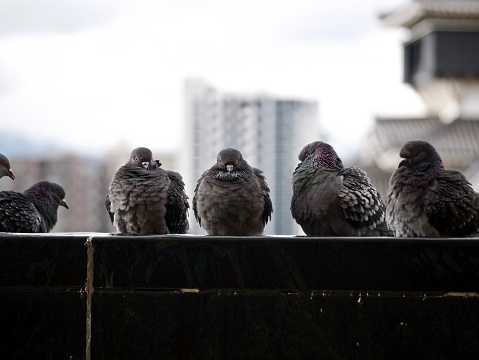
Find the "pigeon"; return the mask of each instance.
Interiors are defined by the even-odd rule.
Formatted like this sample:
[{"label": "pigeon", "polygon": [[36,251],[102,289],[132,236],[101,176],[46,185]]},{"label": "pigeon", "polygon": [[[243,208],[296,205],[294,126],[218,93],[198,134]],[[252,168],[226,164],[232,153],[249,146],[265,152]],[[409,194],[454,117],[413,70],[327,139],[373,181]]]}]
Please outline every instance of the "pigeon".
[{"label": "pigeon", "polygon": [[233,148],[227,148],[220,151],[217,157],[217,163],[203,173],[198,181],[194,192],[193,205],[194,215],[200,226],[204,228],[209,235],[226,236],[245,236],[262,235],[266,224],[270,220],[273,209],[270,197],[270,190],[262,171],[249,165],[243,158],[241,152]]},{"label": "pigeon", "polygon": [[164,170],[160,168],[162,164],[159,160],[155,160],[149,167],[149,170],[159,171],[161,173],[166,171],[170,181],[170,185],[168,189],[168,196],[167,196],[165,220],[170,234],[183,234],[187,233],[189,229],[188,214],[189,205],[188,201],[188,197],[185,192],[185,185],[182,176],[177,172],[169,170]]},{"label": "pigeon", "polygon": [[13,181],[15,178],[15,176],[12,170],[11,171],[10,163],[7,157],[2,154],[0,154],[0,178],[6,176],[10,177]]},{"label": "pigeon", "polygon": [[392,234],[387,227],[385,219],[385,205],[380,195],[371,183],[365,172],[357,167],[344,167],[341,160],[331,145],[321,141],[316,141],[305,146],[301,151],[298,157],[300,161],[292,175],[292,185],[293,191],[290,210],[294,219],[302,228],[305,234],[309,236],[391,236]]},{"label": "pigeon", "polygon": [[184,189],[184,184],[180,175],[174,172],[168,172],[160,167],[161,163],[152,159],[152,152],[148,148],[140,147],[133,150],[127,163],[116,172],[111,181],[105,203],[106,208],[110,216],[112,223],[120,234],[141,235],[146,235],[176,233],[184,233],[188,230],[187,211],[189,207]]},{"label": "pigeon", "polygon": [[389,227],[394,231],[396,237],[459,237],[476,236],[479,231],[479,195],[471,186],[463,174],[455,170],[446,170],[442,160],[435,148],[428,142],[421,140],[414,140],[405,143],[400,152],[401,161],[389,181],[386,216]]},{"label": "pigeon", "polygon": [[69,208],[64,199],[65,195],[65,191],[60,185],[46,181],[42,181],[35,184],[22,193],[11,191],[0,191],[0,232],[31,233],[49,233],[57,223],[57,211],[59,206]]}]

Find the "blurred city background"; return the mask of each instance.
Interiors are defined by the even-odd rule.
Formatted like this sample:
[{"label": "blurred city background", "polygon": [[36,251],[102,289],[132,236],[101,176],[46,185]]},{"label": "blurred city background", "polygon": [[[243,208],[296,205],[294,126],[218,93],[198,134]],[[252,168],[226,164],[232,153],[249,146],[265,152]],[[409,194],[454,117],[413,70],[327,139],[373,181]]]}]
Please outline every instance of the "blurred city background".
[{"label": "blurred city background", "polygon": [[[65,188],[69,210],[60,208],[56,232],[114,232],[103,204],[111,177],[128,159],[131,149],[140,146],[149,147],[166,168],[183,174],[190,200],[199,175],[215,163],[217,152],[226,147],[237,147],[250,164],[264,171],[271,190],[274,214],[264,233],[283,235],[300,233],[290,214],[291,175],[298,161],[296,157],[304,145],[317,139],[332,144],[346,165],[357,165],[365,170],[385,199],[389,177],[399,162],[399,149],[406,140],[422,138],[434,144],[448,167],[463,171],[477,191],[479,187],[479,0],[378,0],[325,2],[312,0],[286,0],[273,3],[265,0],[221,1],[217,0],[139,1],[22,1],[4,0],[0,4],[0,152],[8,156],[17,179],[2,178],[0,189],[23,191],[39,180],[55,181]],[[202,234],[190,213],[192,233]]]}]

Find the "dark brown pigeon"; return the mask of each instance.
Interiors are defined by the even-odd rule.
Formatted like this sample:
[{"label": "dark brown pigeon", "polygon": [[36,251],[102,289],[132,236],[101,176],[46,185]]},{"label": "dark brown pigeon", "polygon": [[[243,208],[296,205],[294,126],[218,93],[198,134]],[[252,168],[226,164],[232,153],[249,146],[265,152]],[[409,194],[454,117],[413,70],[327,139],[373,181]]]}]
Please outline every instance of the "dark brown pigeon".
[{"label": "dark brown pigeon", "polygon": [[60,185],[46,181],[42,181],[35,184],[23,193],[11,191],[4,191],[0,192],[0,232],[31,233],[49,233],[57,223],[57,212],[59,205],[68,209],[68,206],[64,200],[65,195],[65,191]]},{"label": "dark brown pigeon", "polygon": [[392,236],[385,223],[385,207],[380,195],[373,186],[364,171],[356,167],[344,167],[341,160],[331,145],[320,141],[316,141],[304,147],[298,157],[301,162],[297,166],[292,176],[293,193],[291,203],[292,216],[308,236]]},{"label": "dark brown pigeon", "polygon": [[15,178],[15,176],[12,170],[11,171],[10,163],[7,157],[2,154],[0,154],[0,178],[7,176],[11,178],[13,181]]},{"label": "dark brown pigeon", "polygon": [[262,171],[252,167],[244,160],[239,150],[228,148],[219,152],[216,164],[202,174],[197,183],[193,200],[193,210],[198,223],[206,230],[209,235],[230,236],[247,236],[263,234],[264,228],[271,216],[273,210],[268,187]]},{"label": "dark brown pigeon", "polygon": [[188,207],[186,194],[184,194],[184,185],[179,174],[175,176],[160,168],[160,163],[152,160],[152,153],[148,148],[140,147],[133,150],[127,163],[116,172],[111,181],[105,203],[108,212],[112,223],[120,234],[144,235],[176,233],[184,233],[188,228],[186,213]]},{"label": "dark brown pigeon", "polygon": [[397,237],[457,237],[476,236],[479,231],[479,194],[475,192],[471,185],[459,171],[451,170],[446,170],[440,156],[430,143],[420,140],[406,142],[399,154],[403,159],[396,170],[392,175],[389,182],[387,205],[387,222]]}]

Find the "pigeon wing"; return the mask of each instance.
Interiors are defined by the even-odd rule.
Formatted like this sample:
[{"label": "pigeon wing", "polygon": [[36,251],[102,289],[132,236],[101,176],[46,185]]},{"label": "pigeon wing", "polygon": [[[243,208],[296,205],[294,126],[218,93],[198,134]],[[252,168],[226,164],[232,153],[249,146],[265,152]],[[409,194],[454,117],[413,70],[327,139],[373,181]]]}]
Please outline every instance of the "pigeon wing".
[{"label": "pigeon wing", "polygon": [[168,189],[168,194],[167,198],[165,219],[170,233],[185,234],[189,227],[187,216],[189,207],[188,198],[184,190],[185,185],[180,174],[173,171],[166,171],[170,180],[170,185]]},{"label": "pigeon wing", "polygon": [[463,174],[457,171],[449,170],[438,176],[434,184],[427,189],[424,196],[424,210],[428,216],[430,224],[434,226],[438,231],[449,236],[464,236],[476,234],[479,229],[479,194],[475,192],[466,179]]},{"label": "pigeon wing", "polygon": [[29,198],[23,194],[11,191],[0,192],[0,231],[5,232],[23,232],[28,233],[47,232],[42,217],[37,210]]},{"label": "pigeon wing", "polygon": [[206,172],[202,174],[202,175],[198,180],[194,191],[194,195],[192,203],[192,206],[195,218],[200,226],[201,226],[201,218],[198,211],[198,202],[199,192],[203,182]]},{"label": "pigeon wing", "polygon": [[265,226],[270,219],[271,221],[271,215],[273,211],[272,202],[270,196],[270,190],[266,182],[265,176],[262,171],[256,168],[253,168],[254,173],[260,185],[260,191],[264,201],[264,209],[262,215],[262,222]]},{"label": "pigeon wing", "polygon": [[109,193],[108,195],[107,193],[105,201],[105,206],[109,216],[111,222],[113,225],[114,219],[114,214],[115,213],[111,212],[111,202],[109,197]]},{"label": "pigeon wing", "polygon": [[338,200],[339,210],[342,216],[346,219],[355,227],[372,229],[385,221],[385,207],[380,195],[371,183],[365,172],[357,167],[348,167],[340,171],[338,175],[343,177],[342,185],[339,190],[338,195]]}]

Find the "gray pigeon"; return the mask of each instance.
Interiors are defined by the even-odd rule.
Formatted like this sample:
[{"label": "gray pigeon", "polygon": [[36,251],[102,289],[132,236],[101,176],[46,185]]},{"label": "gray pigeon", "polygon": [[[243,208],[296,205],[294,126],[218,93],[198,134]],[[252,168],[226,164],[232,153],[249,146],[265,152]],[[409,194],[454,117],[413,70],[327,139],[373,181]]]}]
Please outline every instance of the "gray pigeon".
[{"label": "gray pigeon", "polygon": [[479,227],[479,194],[475,192],[462,173],[454,170],[446,170],[440,156],[430,143],[420,140],[406,142],[400,152],[400,157],[403,158],[398,167],[392,175],[389,182],[387,205],[387,222],[397,237],[462,237],[478,235]]},{"label": "gray pigeon", "polygon": [[197,183],[193,200],[193,208],[196,220],[206,230],[209,235],[230,236],[243,236],[262,235],[267,222],[271,219],[271,215],[273,211],[268,187],[262,171],[252,167],[244,160],[239,150],[228,148],[219,152],[216,164],[202,174]]},{"label": "gray pigeon", "polygon": [[0,232],[33,233],[49,233],[57,223],[57,212],[59,205],[68,209],[68,204],[64,201],[65,191],[60,185],[46,181],[42,181],[35,184],[23,193],[11,191],[4,191],[0,192]]},{"label": "gray pigeon", "polygon": [[364,171],[356,167],[344,167],[341,160],[331,145],[320,141],[316,141],[304,147],[298,157],[301,162],[297,166],[292,176],[293,195],[291,201],[291,208],[292,216],[308,236],[389,236],[393,234],[387,229],[385,219],[385,207],[380,195],[373,186]]},{"label": "gray pigeon", "polygon": [[112,223],[120,234],[145,235],[175,233],[185,233],[188,227],[186,216],[188,206],[186,194],[184,194],[184,185],[179,174],[170,174],[161,168],[160,163],[152,159],[152,153],[148,148],[140,147],[133,150],[127,163],[116,172],[111,181],[105,203],[108,212]]},{"label": "gray pigeon", "polygon": [[2,154],[0,154],[0,178],[6,176],[10,177],[13,181],[15,178],[15,176],[12,170],[11,171],[10,163],[7,157]]}]

